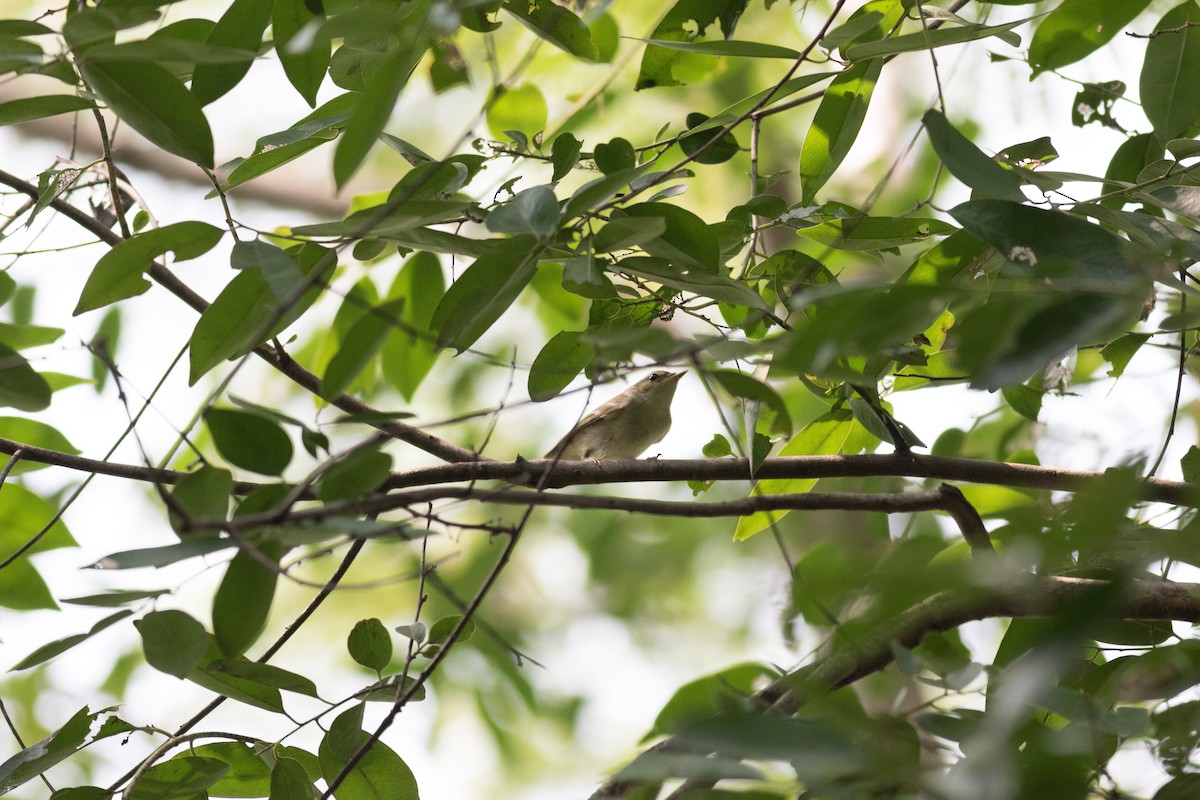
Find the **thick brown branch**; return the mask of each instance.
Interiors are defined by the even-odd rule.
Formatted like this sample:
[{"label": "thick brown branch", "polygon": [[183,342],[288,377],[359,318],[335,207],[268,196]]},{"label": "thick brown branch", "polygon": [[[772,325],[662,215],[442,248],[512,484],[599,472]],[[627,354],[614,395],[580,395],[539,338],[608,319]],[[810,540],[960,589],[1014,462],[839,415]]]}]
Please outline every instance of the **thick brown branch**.
[{"label": "thick brown branch", "polygon": [[[628,482],[750,480],[745,459],[649,460],[556,462],[552,460],[526,461],[521,459],[511,462],[483,461],[440,465],[393,474],[385,486],[389,490],[467,481],[498,480],[514,483],[537,483],[544,475],[546,488]],[[760,479],[802,479],[891,475],[1059,491],[1076,491],[1100,477],[1100,473],[1035,466],[912,454],[908,456],[882,455],[776,457],[765,460],[755,476]],[[0,453],[10,455],[20,450],[23,459],[87,472],[163,484],[174,484],[183,474],[175,471],[90,459],[0,438]],[[663,507],[671,511],[654,511],[654,501],[639,501],[648,505],[636,509],[629,500],[589,497],[576,502],[569,500],[534,499],[528,493],[518,493],[520,504],[536,503],[695,516],[721,516],[704,503],[678,503]],[[1143,500],[1200,508],[1200,486],[1155,478],[1141,481],[1139,497]],[[407,504],[415,494],[398,501],[380,497],[378,511]],[[234,490],[241,495],[261,486],[255,482],[236,482]],[[737,514],[774,508],[768,503]],[[481,490],[473,490],[472,498],[487,499]],[[954,516],[966,536],[965,520]],[[506,502],[496,494],[493,502]],[[444,493],[437,498],[461,495]]]},{"label": "thick brown branch", "polygon": [[[729,459],[599,461],[555,461],[551,460],[449,464],[397,473],[387,482],[388,489],[452,482],[489,479],[536,484],[545,488],[626,482],[705,480],[750,480],[747,460]],[[901,476],[1059,491],[1077,491],[1099,477],[1101,473],[999,462],[912,454],[908,456],[886,455],[807,456],[768,458],[755,473],[755,479]],[[1200,485],[1151,478],[1140,481],[1139,499],[1200,508]]]},{"label": "thick brown branch", "polygon": [[[989,618],[1050,617],[1079,604],[1112,587],[1107,581],[1063,577],[1033,578],[1018,591],[1004,594],[981,591],[951,590],[939,593],[865,632],[851,642],[814,663],[790,673],[755,695],[756,700],[793,714],[803,705],[805,697],[843,687],[887,666],[894,658],[893,642],[914,648],[926,632],[951,630],[967,622]],[[1165,582],[1135,582],[1123,587],[1123,596],[1103,614],[1103,618],[1151,621],[1200,621],[1200,584]],[[594,792],[591,799],[622,797],[638,786],[635,782],[608,780]],[[671,751],[679,746],[670,737],[651,748],[650,752]]]}]

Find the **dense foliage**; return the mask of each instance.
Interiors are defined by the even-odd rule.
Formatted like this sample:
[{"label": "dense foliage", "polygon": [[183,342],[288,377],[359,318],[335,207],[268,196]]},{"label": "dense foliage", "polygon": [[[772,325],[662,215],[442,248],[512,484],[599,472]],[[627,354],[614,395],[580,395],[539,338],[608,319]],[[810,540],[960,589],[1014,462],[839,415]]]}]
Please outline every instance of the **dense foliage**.
[{"label": "dense foliage", "polygon": [[[778,2],[580,0],[68,0],[67,4],[9,3],[0,22],[0,124],[33,138],[58,128],[71,155],[45,163],[3,157],[3,225],[9,261],[0,276],[0,406],[1,605],[34,622],[38,646],[9,654],[3,704],[14,755],[0,766],[0,793],[65,800],[244,797],[412,798],[438,778],[413,765],[488,762],[493,797],[528,789],[609,797],[1194,797],[1200,784],[1200,645],[1187,624],[1200,620],[1198,529],[1200,455],[1188,420],[1200,214],[1200,4],[1138,0]],[[610,382],[650,365],[686,370],[700,389],[675,411],[692,459],[571,462],[537,458]],[[1052,406],[1086,424],[1118,382],[1141,386],[1164,439],[1119,461],[1124,429],[1099,429],[1071,455],[1082,471],[1042,464],[1044,437],[1079,435]],[[606,701],[660,705],[644,738],[598,751]],[[1027,79],[1069,97],[1046,116],[1003,117]],[[87,329],[85,376],[54,370],[70,330]],[[948,395],[995,406],[976,420],[919,413]],[[121,485],[105,513],[74,513],[103,486]],[[280,127],[268,109],[282,96],[308,109]],[[129,424],[110,428],[79,407],[119,409]],[[67,256],[79,270],[38,268],[44,251]],[[179,391],[131,389],[135,372]],[[286,192],[255,194],[281,174],[293,176]],[[168,433],[148,431],[147,410],[171,420]],[[147,346],[184,341],[176,360]],[[677,690],[656,695],[664,663]],[[354,194],[345,214],[315,213]]]}]

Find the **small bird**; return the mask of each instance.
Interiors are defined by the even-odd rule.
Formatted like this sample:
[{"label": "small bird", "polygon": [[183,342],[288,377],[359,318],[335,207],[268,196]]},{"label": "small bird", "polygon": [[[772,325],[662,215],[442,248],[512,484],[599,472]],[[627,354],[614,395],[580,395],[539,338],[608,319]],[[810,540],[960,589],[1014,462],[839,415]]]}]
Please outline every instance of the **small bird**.
[{"label": "small bird", "polygon": [[549,451],[545,457],[566,460],[614,460],[635,458],[665,437],[671,426],[670,406],[676,390],[677,382],[687,371],[674,373],[659,370],[654,372],[625,391],[604,403],[584,418]]}]

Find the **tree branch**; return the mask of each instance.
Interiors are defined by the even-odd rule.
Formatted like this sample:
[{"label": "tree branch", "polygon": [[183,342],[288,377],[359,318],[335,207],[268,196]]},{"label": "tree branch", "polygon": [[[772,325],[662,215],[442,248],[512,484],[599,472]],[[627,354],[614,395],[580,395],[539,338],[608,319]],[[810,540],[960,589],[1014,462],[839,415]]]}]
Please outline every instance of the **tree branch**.
[{"label": "tree branch", "polygon": [[[880,623],[812,665],[795,670],[753,696],[760,704],[793,714],[801,708],[806,697],[844,687],[889,665],[894,657],[893,642],[914,648],[926,632],[951,630],[967,622],[990,618],[1024,618],[1051,617],[1114,586],[1110,581],[1064,577],[1031,578],[1028,583],[1007,594],[979,590],[946,590],[913,606],[905,612]],[[1102,618],[1154,621],[1200,621],[1200,584],[1165,582],[1134,582],[1123,587],[1123,594],[1107,612],[1101,612]],[[591,796],[591,800],[621,797],[639,787],[639,782],[608,779]],[[647,750],[643,755],[679,750],[682,744],[670,736]]]}]

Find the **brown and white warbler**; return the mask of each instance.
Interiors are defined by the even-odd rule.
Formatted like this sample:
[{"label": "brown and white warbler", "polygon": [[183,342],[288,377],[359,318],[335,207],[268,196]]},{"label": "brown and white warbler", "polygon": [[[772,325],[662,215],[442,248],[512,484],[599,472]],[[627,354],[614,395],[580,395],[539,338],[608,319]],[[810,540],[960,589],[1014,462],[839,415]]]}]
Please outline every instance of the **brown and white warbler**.
[{"label": "brown and white warbler", "polygon": [[678,381],[687,371],[675,373],[659,370],[654,372],[625,391],[604,403],[585,417],[548,452],[545,457],[566,460],[614,460],[635,458],[665,437],[671,426],[670,409]]}]

